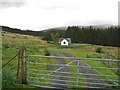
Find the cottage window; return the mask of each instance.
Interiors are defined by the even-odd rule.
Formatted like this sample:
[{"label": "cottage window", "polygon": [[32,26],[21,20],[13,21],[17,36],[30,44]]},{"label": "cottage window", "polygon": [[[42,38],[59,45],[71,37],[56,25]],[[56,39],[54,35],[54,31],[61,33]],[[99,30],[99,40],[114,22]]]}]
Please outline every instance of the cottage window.
[{"label": "cottage window", "polygon": [[63,43],[66,44],[66,42]]}]

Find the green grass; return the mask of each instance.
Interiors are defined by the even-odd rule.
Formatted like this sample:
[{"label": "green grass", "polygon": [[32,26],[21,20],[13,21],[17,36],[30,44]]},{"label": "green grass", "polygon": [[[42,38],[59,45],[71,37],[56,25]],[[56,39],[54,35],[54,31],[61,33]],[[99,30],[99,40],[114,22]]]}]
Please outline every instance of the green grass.
[{"label": "green grass", "polygon": [[[43,40],[42,42],[41,39],[36,38],[38,37],[26,36],[17,34],[7,33],[4,35],[5,36],[1,38],[3,39],[2,46],[3,46],[2,51],[2,65],[3,65],[7,62],[18,53],[18,50],[24,47],[26,47],[26,52],[27,56],[29,54],[33,54],[44,55],[44,48],[46,48],[47,42],[46,44]],[[17,57],[13,60],[7,65],[3,68],[3,76],[5,72],[6,74],[7,72],[9,73],[8,76],[4,76],[4,81],[8,81],[3,83],[6,83],[4,84],[3,85],[3,89],[5,86],[5,88],[10,86],[15,88],[16,87],[21,88],[22,85],[23,88],[28,87],[30,86],[18,84],[21,80],[21,79],[20,77],[17,81],[16,77],[17,65],[18,58]],[[10,74],[8,71],[10,68],[10,71],[12,71]],[[14,76],[14,80],[10,80],[13,79],[13,75]],[[15,82],[14,83],[14,84],[11,83]],[[20,73],[21,75],[21,70]],[[10,83],[8,82],[11,81]],[[8,79],[9,77],[10,79]]]},{"label": "green grass", "polygon": [[114,78],[114,76],[117,77],[116,73],[112,70],[109,70],[107,66],[104,65],[102,61],[99,61],[95,62],[97,61],[93,61],[85,60],[87,61],[83,61],[93,67],[105,67],[103,68],[97,68],[95,69],[104,75],[110,75],[109,79],[114,80],[118,80],[118,78]]},{"label": "green grass", "polygon": [[[110,70],[108,69],[108,65],[106,64],[112,63],[109,65],[109,69],[110,68],[114,67],[112,68],[116,67],[117,68],[116,64],[118,63],[114,64],[116,63],[106,62],[106,63],[103,61],[99,61],[85,60],[86,61],[82,61],[93,67],[104,67],[104,69],[102,68],[100,69],[96,68],[97,71],[99,71],[95,73],[101,72],[99,73],[102,73],[104,75],[109,75],[110,76],[109,79],[113,80],[117,80],[119,79],[114,77],[118,77],[117,76],[116,72],[118,72],[114,70]],[[76,57],[83,58],[103,58],[101,57],[105,55],[105,53],[96,53],[94,48],[94,50],[91,50],[86,48],[88,47],[84,46],[85,49],[83,51],[83,48],[72,48],[74,49],[69,48],[60,50],[61,51],[63,51],[72,55]],[[108,80],[108,78],[102,77],[100,77],[105,79]],[[113,82],[108,82],[111,83]]]},{"label": "green grass", "polygon": [[[29,70],[31,74],[30,75],[29,77],[35,77],[32,79],[29,78],[29,80],[36,81],[30,84],[34,85],[39,84],[39,85],[44,86],[49,85],[49,84],[45,84],[42,82],[49,82],[50,83],[52,78],[52,76],[45,76],[45,77],[43,76],[48,74],[51,73],[46,71],[47,72],[41,71],[43,70],[47,70],[54,71],[56,68],[56,66],[51,66],[48,64],[56,64],[56,60],[54,59],[41,58],[37,57],[31,57],[30,61],[31,59],[31,62],[38,63],[40,64],[30,64],[29,67],[30,69],[34,69],[37,71],[33,71]],[[45,78],[44,79],[38,80],[38,79],[42,78],[43,77]],[[55,73],[51,74],[52,75]],[[44,75],[42,75],[43,73]],[[34,79],[35,78],[37,79]]]},{"label": "green grass", "polygon": [[4,88],[8,87],[9,88],[13,86],[15,82],[15,78],[13,72],[9,69],[4,70],[4,68],[2,74],[3,74],[2,79],[2,84]]},{"label": "green grass", "polygon": [[[80,78],[85,78],[85,76],[83,75],[77,74],[77,70],[79,74],[80,70],[81,69],[78,69],[76,64],[75,63],[71,63],[73,64],[69,65],[70,73],[73,73],[69,76],[74,77],[70,79],[72,80],[69,80],[74,82],[71,82],[72,87],[70,88],[76,88],[76,86],[80,86],[78,87],[85,85],[81,83],[85,81]],[[73,60],[67,59],[65,59],[68,63],[72,61]],[[78,79],[78,83],[76,82]]]},{"label": "green grass", "polygon": [[[75,63],[74,61],[73,63],[69,65],[70,75],[71,76],[70,83],[71,87],[69,88],[75,89],[77,85],[78,86],[80,86],[78,87],[85,85],[81,83],[84,82],[84,80],[78,78],[85,78],[84,75],[77,74],[77,71],[80,72],[80,69],[78,69],[76,64]],[[65,62],[68,63],[72,62],[74,60],[69,59],[65,59]],[[59,55],[64,57],[64,54],[59,54]],[[78,83],[76,82],[78,79]]]}]

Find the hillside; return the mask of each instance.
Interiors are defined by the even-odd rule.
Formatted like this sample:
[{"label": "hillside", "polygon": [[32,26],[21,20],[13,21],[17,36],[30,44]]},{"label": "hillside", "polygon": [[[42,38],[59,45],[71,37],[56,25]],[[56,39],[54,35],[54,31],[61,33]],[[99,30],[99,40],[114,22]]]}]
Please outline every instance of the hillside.
[{"label": "hillside", "polygon": [[6,26],[0,26],[2,29],[2,31],[5,31],[13,33],[22,34],[29,35],[38,36],[42,36],[43,34],[43,32],[42,31],[38,31],[28,30],[23,30],[15,28],[13,28]]},{"label": "hillside", "polygon": [[18,53],[18,50],[22,48],[26,48],[27,50],[27,54],[29,53],[33,54],[37,53],[42,54],[43,52],[41,50],[49,45],[46,41],[42,40],[41,39],[41,38],[33,36],[27,35],[16,34],[7,32],[3,32],[5,33],[2,33],[2,55],[3,65],[10,59]]},{"label": "hillside", "polygon": [[[99,28],[104,29],[112,27],[117,27],[115,25],[105,24],[103,25],[91,25],[87,26],[89,25],[84,26],[80,25],[77,27],[81,28],[84,27],[85,28],[89,28],[91,26],[96,29]],[[67,30],[68,26],[63,26],[59,27],[56,27],[43,30],[41,31],[45,31],[56,30]],[[73,24],[73,26],[74,26],[74,25]]]},{"label": "hillside", "polygon": [[34,53],[38,53],[42,54],[43,52],[42,53],[41,49],[47,47],[49,44],[45,41],[40,39],[42,38],[38,37],[27,35],[16,34],[7,32],[3,32],[2,35],[2,55],[3,65],[10,59],[17,54],[19,49],[24,48],[26,48],[28,53],[27,54],[29,53],[34,54]]},{"label": "hillside", "polygon": [[[28,35],[20,34],[16,34],[7,32],[3,32],[3,45],[5,43],[10,45],[13,44],[25,45],[28,46],[32,44],[30,43],[34,44],[31,42],[34,42],[35,44],[35,41],[37,46],[45,46],[49,44],[47,42],[42,40],[41,37],[37,37]],[[9,38],[8,39],[8,37],[9,37]]]},{"label": "hillside", "polygon": [[[12,58],[16,55],[18,54],[18,50],[22,48],[26,48],[26,52],[27,56],[29,54],[39,54],[43,55],[44,53],[44,48],[46,48],[49,44],[45,41],[40,39],[42,38],[28,35],[17,34],[8,32],[2,32],[2,64],[3,66]],[[3,76],[3,85],[4,89],[6,87],[14,87],[23,88],[25,87],[26,88],[30,86],[23,85],[15,83],[16,82],[20,83],[20,77],[17,81],[16,77],[17,65],[18,57],[17,57],[15,58],[4,67],[2,68],[3,70],[2,74]]]}]

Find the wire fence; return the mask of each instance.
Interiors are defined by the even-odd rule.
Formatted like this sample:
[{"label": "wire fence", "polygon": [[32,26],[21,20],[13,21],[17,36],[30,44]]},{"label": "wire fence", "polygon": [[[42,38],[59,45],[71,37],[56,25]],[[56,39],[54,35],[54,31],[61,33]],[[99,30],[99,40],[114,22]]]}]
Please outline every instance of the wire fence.
[{"label": "wire fence", "polygon": [[3,65],[2,64],[2,68],[3,68],[7,65],[19,55],[17,54],[9,60]]},{"label": "wire fence", "polygon": [[[26,65],[26,50],[24,47],[23,49],[19,49],[17,54],[9,60],[3,65],[2,64],[2,68],[0,69],[2,69],[8,65],[9,67],[10,62],[13,62],[11,61],[16,60],[14,64],[12,63],[9,68],[5,68],[7,69],[11,68],[12,70],[11,65],[13,66],[13,70],[17,72],[15,73],[14,73],[16,77],[16,79],[20,81],[19,82],[23,83],[21,84],[26,84],[27,83],[26,76],[26,68],[27,70]],[[16,59],[17,56],[17,61]],[[16,66],[16,67],[15,68],[15,66]],[[5,69],[4,68],[4,70],[5,70]],[[20,79],[21,80],[19,80],[19,79]]]}]

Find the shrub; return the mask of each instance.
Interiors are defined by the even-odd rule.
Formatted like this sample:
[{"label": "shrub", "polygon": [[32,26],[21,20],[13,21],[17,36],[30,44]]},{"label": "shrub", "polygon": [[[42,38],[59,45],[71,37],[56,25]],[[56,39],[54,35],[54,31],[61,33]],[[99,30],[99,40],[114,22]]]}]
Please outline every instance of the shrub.
[{"label": "shrub", "polygon": [[14,36],[12,36],[12,38],[17,38]]},{"label": "shrub", "polygon": [[5,70],[5,68],[2,73],[2,84],[3,88],[7,88],[12,87],[14,86],[15,80],[14,76],[11,70],[9,69]]},{"label": "shrub", "polygon": [[50,56],[50,52],[46,49],[44,51],[44,55],[46,56]]},{"label": "shrub", "polygon": [[5,49],[9,48],[9,45],[7,44],[3,44],[3,48]]},{"label": "shrub", "polygon": [[103,52],[102,48],[98,47],[95,52],[98,53],[102,53]]},{"label": "shrub", "polygon": [[24,36],[24,39],[28,39],[28,37],[26,36]]}]

